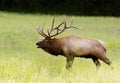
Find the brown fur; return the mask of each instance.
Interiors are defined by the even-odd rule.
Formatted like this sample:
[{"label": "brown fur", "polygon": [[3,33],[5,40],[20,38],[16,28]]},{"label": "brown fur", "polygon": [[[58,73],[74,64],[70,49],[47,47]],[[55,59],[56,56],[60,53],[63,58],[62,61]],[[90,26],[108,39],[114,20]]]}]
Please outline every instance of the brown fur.
[{"label": "brown fur", "polygon": [[52,39],[46,38],[43,40],[35,44],[39,47],[37,48],[40,48],[49,53],[56,56],[61,55],[66,57],[67,64],[66,67],[68,69],[71,67],[74,59],[76,57],[91,58],[96,65],[97,69],[99,68],[100,64],[99,59],[106,63],[106,64],[110,65],[111,64],[111,60],[110,62],[109,60],[106,56],[106,47],[104,42],[100,40],[96,39],[85,38],[81,38],[74,36],[66,36],[68,37],[58,38],[54,38]]}]

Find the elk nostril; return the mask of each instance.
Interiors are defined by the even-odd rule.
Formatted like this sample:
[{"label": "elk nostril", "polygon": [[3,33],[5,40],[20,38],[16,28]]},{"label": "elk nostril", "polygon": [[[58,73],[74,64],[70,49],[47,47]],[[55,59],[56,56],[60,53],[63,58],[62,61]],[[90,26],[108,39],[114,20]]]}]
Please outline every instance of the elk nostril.
[{"label": "elk nostril", "polygon": [[36,43],[36,45],[39,45],[39,43]]}]

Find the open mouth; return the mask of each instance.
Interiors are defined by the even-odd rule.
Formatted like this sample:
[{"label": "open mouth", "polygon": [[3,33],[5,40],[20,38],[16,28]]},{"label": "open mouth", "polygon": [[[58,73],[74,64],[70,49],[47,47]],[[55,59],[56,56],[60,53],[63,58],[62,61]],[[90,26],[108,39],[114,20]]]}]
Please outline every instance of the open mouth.
[{"label": "open mouth", "polygon": [[41,47],[37,42],[36,44],[37,48],[41,48]]},{"label": "open mouth", "polygon": [[41,48],[41,46],[37,45],[37,48]]}]

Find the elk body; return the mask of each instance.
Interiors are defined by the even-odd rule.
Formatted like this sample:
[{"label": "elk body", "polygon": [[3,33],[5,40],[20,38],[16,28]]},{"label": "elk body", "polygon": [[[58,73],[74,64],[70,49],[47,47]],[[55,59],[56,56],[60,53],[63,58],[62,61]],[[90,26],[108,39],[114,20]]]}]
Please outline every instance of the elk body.
[{"label": "elk body", "polygon": [[[41,29],[38,28],[38,33],[45,38],[45,39],[41,41],[36,43],[37,47],[40,48],[49,53],[56,56],[61,55],[65,57],[66,57],[67,65],[66,63],[66,68],[69,69],[72,65],[75,57],[91,58],[95,64],[97,68],[97,70],[100,66],[100,64],[99,59],[106,63],[106,64],[110,65],[111,63],[111,61],[107,58],[106,53],[106,47],[104,42],[100,40],[91,38],[82,38],[74,36],[70,36],[59,38],[52,38],[55,36],[62,33],[63,32],[67,29],[72,28],[76,28],[72,26],[72,23],[71,26],[67,27],[66,22],[66,21],[63,22],[59,25],[57,27],[53,28],[54,24],[54,18],[53,21],[52,26],[50,30],[48,30],[48,34],[45,34],[43,30],[44,27]],[[64,27],[61,31],[60,26],[63,25],[64,25]],[[56,33],[52,35],[50,34],[54,31],[56,31]]]}]

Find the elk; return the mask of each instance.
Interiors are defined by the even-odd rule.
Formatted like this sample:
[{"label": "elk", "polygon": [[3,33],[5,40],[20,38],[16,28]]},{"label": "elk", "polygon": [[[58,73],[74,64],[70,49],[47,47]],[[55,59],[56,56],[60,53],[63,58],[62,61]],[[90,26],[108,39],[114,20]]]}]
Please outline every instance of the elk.
[{"label": "elk", "polygon": [[[66,65],[66,69],[70,69],[73,63],[75,57],[90,58],[91,58],[96,66],[97,70],[98,68],[99,70],[100,64],[99,60],[101,60],[105,63],[109,65],[111,64],[111,61],[107,58],[106,53],[106,47],[105,42],[104,42],[101,40],[93,38],[82,38],[75,36],[71,35],[73,36],[68,36],[60,38],[53,38],[56,36],[62,33],[66,30],[72,28],[77,28],[73,26],[71,22],[71,26],[67,26],[66,22],[65,20],[56,27],[54,27],[54,23],[55,19],[53,19],[51,28],[49,30],[48,29],[46,34],[43,29],[44,29],[44,26],[42,27],[37,28],[38,33],[43,37],[45,38],[43,40],[36,43],[38,49],[39,48],[40,48],[49,53],[55,56],[61,55],[65,57],[66,57],[67,64]],[[63,28],[61,30],[60,28],[63,24]],[[53,33],[54,31],[54,35]]]}]

